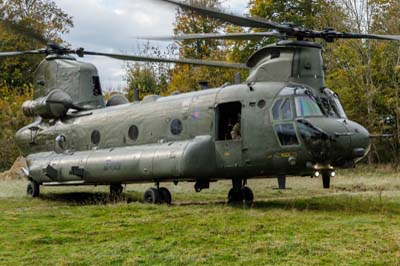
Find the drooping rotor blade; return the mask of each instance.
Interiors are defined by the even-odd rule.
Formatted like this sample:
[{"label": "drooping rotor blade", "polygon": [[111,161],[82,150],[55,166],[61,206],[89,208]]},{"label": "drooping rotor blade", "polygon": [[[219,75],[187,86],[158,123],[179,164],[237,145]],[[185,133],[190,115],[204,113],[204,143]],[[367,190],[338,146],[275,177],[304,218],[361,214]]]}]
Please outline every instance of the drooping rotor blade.
[{"label": "drooping rotor blade", "polygon": [[151,40],[164,41],[172,41],[195,40],[206,40],[210,39],[229,40],[259,40],[266,37],[278,37],[282,38],[287,36],[286,35],[278,32],[253,32],[251,33],[236,33],[216,34],[210,33],[212,34],[190,34],[171,36],[160,36],[140,37],[137,38],[141,39]]},{"label": "drooping rotor blade", "polygon": [[3,57],[9,57],[23,55],[45,54],[45,50],[32,50],[28,51],[23,51],[5,52],[0,52],[0,58]]},{"label": "drooping rotor blade", "polygon": [[79,55],[87,55],[104,56],[120,60],[128,61],[145,62],[171,63],[184,64],[195,65],[210,66],[217,67],[232,68],[247,69],[246,64],[236,63],[232,63],[220,61],[207,61],[195,59],[173,59],[165,58],[151,57],[131,55],[118,54],[108,53],[103,53],[87,51],[81,49],[74,52]]},{"label": "drooping rotor blade", "polygon": [[290,26],[284,25],[269,21],[259,18],[253,18],[242,16],[230,14],[213,9],[204,7],[187,4],[179,1],[173,0],[157,0],[179,6],[184,9],[190,10],[202,15],[205,15],[211,17],[240,26],[246,27],[259,28],[266,28],[275,29],[283,32],[287,32],[292,30]]}]

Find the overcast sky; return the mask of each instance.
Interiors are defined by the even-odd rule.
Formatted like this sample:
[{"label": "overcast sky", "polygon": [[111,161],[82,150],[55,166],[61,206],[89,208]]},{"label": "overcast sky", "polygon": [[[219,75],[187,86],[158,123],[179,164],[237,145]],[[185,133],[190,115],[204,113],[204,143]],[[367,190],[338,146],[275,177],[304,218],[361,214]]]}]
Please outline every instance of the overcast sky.
[{"label": "overcast sky", "polygon": [[[59,6],[73,18],[75,26],[70,33],[63,36],[63,39],[70,43],[74,48],[83,47],[87,50],[102,52],[133,53],[137,52],[138,43],[133,37],[137,36],[156,35],[173,35],[172,29],[176,7],[170,5],[161,3],[155,0],[54,0]],[[102,84],[104,89],[119,89],[125,86],[125,63],[121,61],[100,57],[88,57],[81,60],[94,63],[99,71]],[[247,5],[248,0],[224,0],[224,10],[239,14],[243,14]]]}]

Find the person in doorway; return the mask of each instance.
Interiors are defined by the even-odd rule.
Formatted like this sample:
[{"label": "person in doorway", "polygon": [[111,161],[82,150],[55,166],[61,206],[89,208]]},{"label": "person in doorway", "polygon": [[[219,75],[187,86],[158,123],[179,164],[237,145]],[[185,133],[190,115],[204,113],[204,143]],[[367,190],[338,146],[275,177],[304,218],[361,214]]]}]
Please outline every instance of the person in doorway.
[{"label": "person in doorway", "polygon": [[229,140],[233,138],[231,138],[231,133],[233,129],[234,125],[233,126],[232,119],[230,118],[228,118],[228,122],[226,127],[225,130],[224,135],[225,133],[225,140]]},{"label": "person in doorway", "polygon": [[241,140],[241,135],[240,130],[241,132],[240,127],[241,129],[240,124],[240,122],[237,122],[233,127],[231,133],[232,140],[237,140],[235,141]]}]

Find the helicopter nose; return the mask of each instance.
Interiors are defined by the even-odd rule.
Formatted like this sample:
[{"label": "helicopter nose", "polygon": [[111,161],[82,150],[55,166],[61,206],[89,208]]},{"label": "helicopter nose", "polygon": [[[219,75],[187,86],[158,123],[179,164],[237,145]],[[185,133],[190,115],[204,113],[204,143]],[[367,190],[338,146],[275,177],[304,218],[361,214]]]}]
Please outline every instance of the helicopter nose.
[{"label": "helicopter nose", "polygon": [[352,121],[325,117],[323,118],[317,118],[297,119],[298,129],[304,144],[315,162],[327,164],[339,167],[350,167],[357,161],[363,158],[368,152],[370,148],[370,143],[369,132],[362,126]]},{"label": "helicopter nose", "polygon": [[370,151],[371,145],[370,134],[366,128],[355,122],[350,120],[345,120],[344,123],[346,124],[350,134],[351,138],[351,143],[352,155],[355,160],[358,161],[365,157],[368,153]]}]

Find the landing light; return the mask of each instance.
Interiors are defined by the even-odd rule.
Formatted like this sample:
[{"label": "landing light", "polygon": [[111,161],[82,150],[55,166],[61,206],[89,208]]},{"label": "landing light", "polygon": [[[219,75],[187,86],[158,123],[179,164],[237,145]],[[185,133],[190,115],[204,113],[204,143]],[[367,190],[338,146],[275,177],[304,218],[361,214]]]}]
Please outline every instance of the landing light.
[{"label": "landing light", "polygon": [[335,177],[336,176],[336,172],[334,171],[331,172],[331,177]]},{"label": "landing light", "polygon": [[316,171],[314,174],[315,177],[319,177],[320,176],[320,172]]}]

